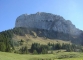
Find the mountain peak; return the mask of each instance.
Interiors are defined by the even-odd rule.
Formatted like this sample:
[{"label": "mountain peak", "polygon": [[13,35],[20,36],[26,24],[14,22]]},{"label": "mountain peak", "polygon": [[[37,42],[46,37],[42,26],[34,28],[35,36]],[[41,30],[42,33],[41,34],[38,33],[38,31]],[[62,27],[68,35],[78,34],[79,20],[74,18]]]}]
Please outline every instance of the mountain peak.
[{"label": "mountain peak", "polygon": [[43,29],[56,31],[65,33],[73,35],[79,35],[81,33],[79,29],[78,29],[73,25],[71,21],[67,20],[65,20],[62,16],[58,15],[51,14],[51,13],[42,12],[38,12],[35,14],[29,14],[31,15],[24,14],[20,15],[16,20],[15,27],[25,27],[30,29],[31,28]]}]

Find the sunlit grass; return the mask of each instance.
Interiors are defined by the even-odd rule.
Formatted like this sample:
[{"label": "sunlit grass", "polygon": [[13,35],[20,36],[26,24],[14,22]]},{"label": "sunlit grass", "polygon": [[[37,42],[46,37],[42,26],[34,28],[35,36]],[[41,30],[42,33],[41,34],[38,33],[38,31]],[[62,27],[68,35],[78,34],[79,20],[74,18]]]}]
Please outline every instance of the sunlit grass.
[{"label": "sunlit grass", "polygon": [[[83,53],[75,52],[61,52],[53,54],[42,54],[38,55],[24,54],[16,54],[12,53],[0,52],[0,60],[42,60],[40,59],[47,60],[45,59],[50,60],[83,60]],[[76,57],[68,58],[64,58],[60,59],[56,57],[60,57],[62,55],[70,55],[68,54],[74,54],[78,56]]]}]

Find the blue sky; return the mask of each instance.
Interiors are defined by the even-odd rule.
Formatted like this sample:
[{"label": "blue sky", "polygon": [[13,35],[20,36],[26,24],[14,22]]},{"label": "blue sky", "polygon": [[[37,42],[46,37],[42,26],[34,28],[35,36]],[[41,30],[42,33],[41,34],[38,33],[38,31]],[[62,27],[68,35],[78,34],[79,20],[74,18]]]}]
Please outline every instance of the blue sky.
[{"label": "blue sky", "polygon": [[76,27],[82,30],[83,30],[83,25],[82,27],[83,23],[83,0],[0,0],[0,32],[6,30],[10,29],[15,27],[15,23],[16,19],[19,15],[27,13],[28,14],[32,14],[38,12],[46,12],[55,14],[63,16],[66,20],[70,20]]}]

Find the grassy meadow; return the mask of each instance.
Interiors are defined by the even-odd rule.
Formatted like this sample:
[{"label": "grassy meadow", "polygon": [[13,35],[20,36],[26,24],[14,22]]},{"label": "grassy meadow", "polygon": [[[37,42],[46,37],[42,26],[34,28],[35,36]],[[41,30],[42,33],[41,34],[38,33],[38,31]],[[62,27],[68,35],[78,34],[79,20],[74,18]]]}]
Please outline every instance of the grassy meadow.
[{"label": "grassy meadow", "polygon": [[0,52],[0,60],[83,60],[83,53],[79,52],[57,52],[59,53],[56,52],[52,54],[41,54],[37,55],[27,54],[18,54],[12,53]]}]

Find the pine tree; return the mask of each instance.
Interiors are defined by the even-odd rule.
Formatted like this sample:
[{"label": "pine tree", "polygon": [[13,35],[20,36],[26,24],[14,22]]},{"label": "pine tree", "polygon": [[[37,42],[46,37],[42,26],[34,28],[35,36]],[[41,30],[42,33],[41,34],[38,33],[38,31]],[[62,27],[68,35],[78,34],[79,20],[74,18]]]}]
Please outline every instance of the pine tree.
[{"label": "pine tree", "polygon": [[9,43],[6,47],[6,52],[11,52],[10,46]]},{"label": "pine tree", "polygon": [[24,53],[27,54],[28,53],[28,49],[26,45],[24,48]]},{"label": "pine tree", "polygon": [[0,43],[0,51],[5,52],[6,51],[6,47],[4,43],[2,43],[4,42]]},{"label": "pine tree", "polygon": [[42,54],[47,54],[48,53],[47,49],[43,48],[45,49],[42,49]]}]

